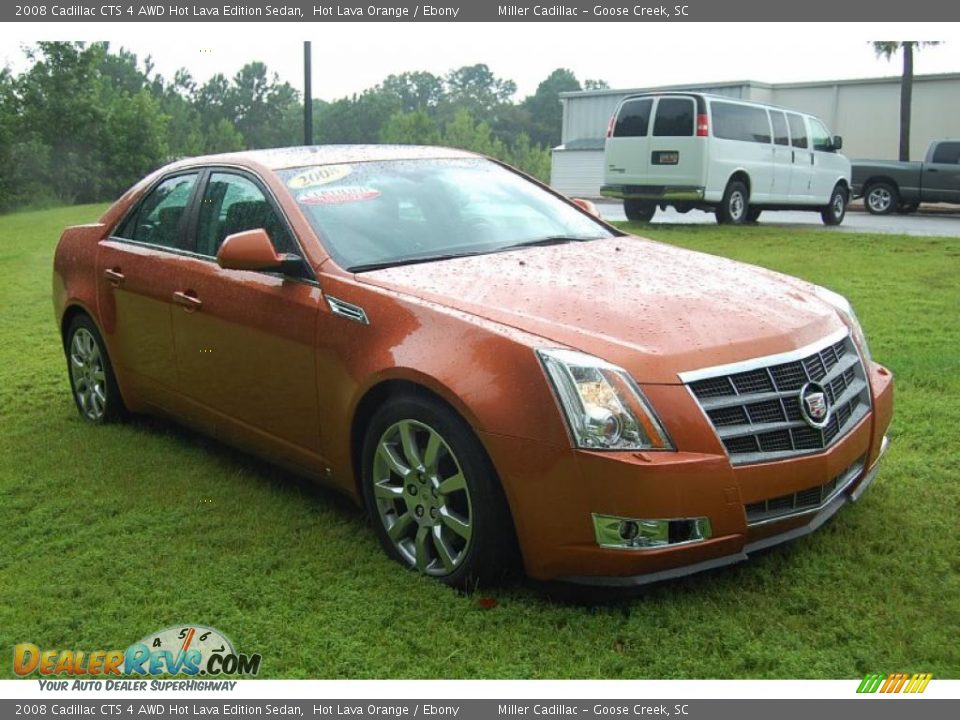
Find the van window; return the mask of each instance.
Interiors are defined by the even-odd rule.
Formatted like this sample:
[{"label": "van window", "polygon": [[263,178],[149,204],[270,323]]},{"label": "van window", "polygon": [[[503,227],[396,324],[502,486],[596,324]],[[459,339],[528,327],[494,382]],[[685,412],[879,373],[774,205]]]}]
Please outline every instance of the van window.
[{"label": "van window", "polygon": [[960,163],[960,142],[941,142],[936,148],[932,159],[932,163],[956,164]]},{"label": "van window", "polygon": [[806,129],[804,121],[802,117],[792,113],[788,113],[787,116],[791,137],[791,142],[794,147],[803,148],[808,148],[808,143]]},{"label": "van window", "polygon": [[784,113],[777,111],[771,111],[770,115],[772,123],[774,138],[774,143],[778,145],[788,146],[790,144],[787,123]]},{"label": "van window", "polygon": [[652,104],[653,100],[649,98],[644,99],[630,100],[624,103],[618,115],[614,129],[613,137],[643,137],[647,135]]},{"label": "van window", "polygon": [[811,118],[810,122],[812,134],[812,139],[813,149],[819,151],[832,151],[832,142],[828,131],[822,123],[815,119]]},{"label": "van window", "polygon": [[661,98],[658,104],[656,118],[654,125],[654,136],[665,137],[686,137],[694,135],[694,105],[692,99],[684,98]]},{"label": "van window", "polygon": [[711,105],[711,110],[714,136],[720,138],[769,144],[771,140],[769,123],[767,113],[763,108],[724,102],[714,101]]}]

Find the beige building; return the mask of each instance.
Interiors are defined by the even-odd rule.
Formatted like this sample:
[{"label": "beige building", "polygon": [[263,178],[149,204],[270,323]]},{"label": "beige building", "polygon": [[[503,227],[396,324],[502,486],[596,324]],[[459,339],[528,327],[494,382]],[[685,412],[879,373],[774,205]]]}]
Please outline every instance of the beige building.
[{"label": "beige building", "polygon": [[[900,77],[877,78],[801,83],[770,84],[750,81],[695,85],[681,85],[620,90],[615,89],[561,93],[563,109],[562,144],[552,151],[551,185],[567,195],[597,197],[603,178],[603,146],[608,121],[620,100],[627,95],[654,90],[683,90],[704,92],[777,105],[813,114],[821,118],[833,133],[843,136],[845,154],[852,159],[896,159],[898,154]],[[914,78],[911,141],[911,159],[922,159],[929,142],[936,139],[960,137],[960,73],[919,75]]]}]

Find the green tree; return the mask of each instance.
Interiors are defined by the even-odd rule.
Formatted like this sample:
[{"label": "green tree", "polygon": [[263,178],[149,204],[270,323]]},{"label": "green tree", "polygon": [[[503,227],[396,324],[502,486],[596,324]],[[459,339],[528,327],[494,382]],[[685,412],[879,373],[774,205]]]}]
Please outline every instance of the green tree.
[{"label": "green tree", "polygon": [[555,70],[539,84],[535,93],[524,99],[523,106],[530,116],[529,134],[532,141],[537,144],[552,147],[557,145],[561,142],[562,110],[559,93],[580,90],[581,86],[573,72],[567,69],[560,68]]},{"label": "green tree", "polygon": [[390,75],[383,81],[382,90],[386,94],[395,97],[401,110],[405,112],[417,111],[434,112],[447,99],[443,79],[428,72],[408,72],[397,75]]},{"label": "green tree", "polygon": [[914,51],[924,46],[940,44],[936,42],[903,41],[875,41],[871,43],[877,56],[888,60],[901,51],[903,63],[901,79],[899,157],[902,162],[910,159],[910,142],[913,78],[913,69]]},{"label": "green tree", "polygon": [[459,68],[448,73],[445,79],[447,104],[452,111],[447,114],[452,118],[460,110],[466,110],[470,116],[482,121],[490,121],[495,119],[498,110],[509,102],[517,90],[514,81],[497,78],[486,64],[476,64]]},{"label": "green tree", "polygon": [[391,116],[381,131],[380,140],[385,143],[394,144],[405,144],[428,145],[436,144],[440,141],[441,133],[435,120],[424,109],[419,109],[409,112],[398,112]]}]

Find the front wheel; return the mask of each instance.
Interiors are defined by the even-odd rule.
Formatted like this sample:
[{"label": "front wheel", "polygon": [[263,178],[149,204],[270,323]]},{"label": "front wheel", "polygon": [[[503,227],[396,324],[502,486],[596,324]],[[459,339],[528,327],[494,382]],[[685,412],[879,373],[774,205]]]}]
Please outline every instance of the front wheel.
[{"label": "front wheel", "polygon": [[656,203],[635,199],[624,199],[624,212],[628,220],[638,222],[649,222],[653,217],[657,209]]},{"label": "front wheel", "polygon": [[122,419],[125,413],[121,396],[102,337],[93,322],[86,315],[78,315],[70,323],[65,338],[65,346],[71,390],[79,413],[85,420],[96,423],[110,422]]},{"label": "front wheel", "polygon": [[748,202],[748,192],[746,187],[741,181],[732,181],[727,187],[720,205],[716,210],[717,223],[737,225],[743,224],[747,219],[750,210]]},{"label": "front wheel", "polygon": [[364,439],[362,475],[364,498],[379,539],[387,554],[407,567],[461,589],[494,582],[510,569],[516,553],[512,520],[492,464],[469,425],[443,404],[431,398],[412,394],[391,398],[374,414]]},{"label": "front wheel", "polygon": [[841,224],[845,216],[848,198],[848,193],[844,187],[837,185],[833,191],[829,203],[821,212],[822,221],[825,225],[832,226],[836,226]]},{"label": "front wheel", "polygon": [[885,215],[890,213],[896,209],[899,203],[899,195],[896,188],[892,184],[885,182],[879,182],[871,185],[867,188],[864,197],[864,204],[867,211],[872,214],[877,215]]}]

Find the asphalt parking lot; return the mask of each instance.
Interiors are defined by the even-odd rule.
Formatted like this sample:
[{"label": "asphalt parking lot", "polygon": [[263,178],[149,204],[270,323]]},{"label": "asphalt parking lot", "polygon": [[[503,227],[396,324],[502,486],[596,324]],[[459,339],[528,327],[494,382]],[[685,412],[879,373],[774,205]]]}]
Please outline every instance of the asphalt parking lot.
[{"label": "asphalt parking lot", "polygon": [[[839,227],[826,227],[822,223],[818,212],[781,211],[765,211],[758,222],[765,225],[781,225],[786,227],[805,226],[816,226],[826,231],[841,232],[866,232],[928,236],[960,237],[960,212],[923,212],[906,216],[897,215],[875,216],[852,207]],[[670,208],[658,211],[650,224],[716,224],[715,214],[696,210],[682,214]],[[600,202],[596,205],[604,219],[614,221],[626,221],[621,202]]]}]

